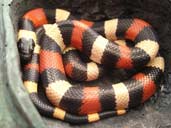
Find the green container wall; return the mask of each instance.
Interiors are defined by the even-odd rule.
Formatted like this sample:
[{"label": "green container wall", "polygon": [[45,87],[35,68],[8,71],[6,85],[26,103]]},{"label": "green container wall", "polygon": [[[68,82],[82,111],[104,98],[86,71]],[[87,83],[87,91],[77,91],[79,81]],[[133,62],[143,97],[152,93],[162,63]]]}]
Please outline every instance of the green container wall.
[{"label": "green container wall", "polygon": [[[66,8],[67,10],[71,10],[76,14],[79,12],[85,18],[94,20],[103,19],[108,19],[112,17],[118,17],[120,13],[125,13],[129,12],[132,8],[140,7],[137,3],[135,5],[133,0],[111,0],[105,1],[91,0],[81,3],[74,0],[66,0],[62,1],[58,0],[5,0],[0,2],[0,56],[1,54],[0,63],[0,128],[43,128],[47,127],[52,128],[92,128],[90,127],[99,128],[141,128],[171,128],[171,101],[169,98],[171,97],[171,93],[164,90],[170,90],[171,87],[167,85],[163,85],[163,89],[159,92],[157,98],[153,97],[150,101],[139,107],[131,111],[127,114],[123,116],[119,117],[115,117],[103,120],[95,123],[83,125],[71,125],[67,123],[57,120],[44,117],[41,117],[30,100],[26,90],[23,86],[21,78],[20,65],[16,43],[17,30],[17,26],[18,20],[26,11],[32,8],[39,7],[44,7],[48,8],[55,7]],[[146,8],[146,4],[150,8],[150,5],[158,7],[162,6],[159,11],[166,10],[165,15],[167,25],[169,30],[171,30],[171,17],[167,16],[170,14],[171,3],[167,0],[161,0],[161,4],[156,4],[154,0],[144,0],[145,5],[141,5],[141,8]],[[169,42],[165,42],[163,43],[161,48],[161,52],[167,61],[168,60],[171,60],[171,47],[169,47]],[[150,19],[150,10],[149,11],[145,10],[148,12],[142,11],[137,17],[146,19],[157,28],[157,24],[154,24]],[[108,8],[110,3],[113,1],[115,10]],[[105,16],[98,12],[99,9],[101,12],[112,13]],[[141,13],[147,13],[147,17],[142,17]],[[94,13],[95,17],[88,15],[88,13]],[[159,35],[164,32],[157,29]],[[157,13],[158,10],[151,10],[151,11]],[[157,16],[156,14],[156,20],[161,20]],[[109,2],[109,4],[105,5],[106,2]],[[166,64],[168,68],[168,61]],[[92,10],[98,10],[93,12]],[[120,9],[117,11],[118,7]]]}]

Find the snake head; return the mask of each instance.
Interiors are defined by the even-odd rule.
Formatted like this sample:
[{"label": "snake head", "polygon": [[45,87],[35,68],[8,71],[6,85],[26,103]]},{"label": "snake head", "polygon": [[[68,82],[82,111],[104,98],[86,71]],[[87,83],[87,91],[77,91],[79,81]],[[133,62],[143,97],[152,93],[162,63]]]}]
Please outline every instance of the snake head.
[{"label": "snake head", "polygon": [[24,63],[25,63],[31,60],[31,59],[35,45],[33,40],[31,39],[21,38],[18,42],[18,48],[20,56],[21,61]]}]

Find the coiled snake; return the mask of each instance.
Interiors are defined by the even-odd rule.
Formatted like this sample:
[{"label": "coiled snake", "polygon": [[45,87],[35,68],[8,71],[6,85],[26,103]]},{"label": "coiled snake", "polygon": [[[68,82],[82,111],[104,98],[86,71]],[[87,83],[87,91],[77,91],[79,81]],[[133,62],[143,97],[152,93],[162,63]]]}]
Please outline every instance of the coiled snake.
[{"label": "coiled snake", "polygon": [[[42,114],[49,116],[72,123],[82,123],[93,122],[111,116],[124,114],[129,109],[139,105],[151,97],[155,92],[161,76],[164,70],[164,62],[163,58],[157,55],[159,47],[158,41],[152,27],[146,22],[140,19],[114,19],[101,22],[92,22],[80,19],[78,22],[69,12],[61,9],[45,9],[39,8],[27,12],[20,20],[18,36],[18,47],[21,59],[25,63],[23,70],[23,78],[24,84],[27,89],[34,104]],[[77,85],[72,85],[67,79],[66,74],[77,81],[90,81],[95,80],[102,76],[104,71],[104,67],[124,69],[128,71],[133,69],[142,68],[144,69],[135,74],[129,79],[125,81],[117,83],[112,83],[108,85],[103,84],[100,86],[96,85],[88,86],[81,82]],[[39,81],[45,89],[46,95],[49,100],[53,105],[49,105],[39,98],[37,92]],[[94,62],[85,62],[80,59],[77,50],[83,53]],[[135,47],[129,47],[123,44],[124,41],[118,41],[118,39],[126,39],[134,42]],[[55,23],[53,24],[46,24],[48,23]],[[71,46],[68,48],[65,46]],[[62,59],[62,53],[64,54]]]}]

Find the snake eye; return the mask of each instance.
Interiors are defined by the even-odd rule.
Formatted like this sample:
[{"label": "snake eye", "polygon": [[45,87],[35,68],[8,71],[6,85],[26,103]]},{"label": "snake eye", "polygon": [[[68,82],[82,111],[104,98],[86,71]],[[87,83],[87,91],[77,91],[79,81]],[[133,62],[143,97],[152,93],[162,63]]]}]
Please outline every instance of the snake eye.
[{"label": "snake eye", "polygon": [[29,53],[32,54],[33,54],[34,46],[35,48],[35,43],[30,41],[29,42]]},{"label": "snake eye", "polygon": [[22,39],[20,39],[17,44],[18,49],[19,53],[22,53],[24,49],[23,46],[24,48],[24,43]]}]

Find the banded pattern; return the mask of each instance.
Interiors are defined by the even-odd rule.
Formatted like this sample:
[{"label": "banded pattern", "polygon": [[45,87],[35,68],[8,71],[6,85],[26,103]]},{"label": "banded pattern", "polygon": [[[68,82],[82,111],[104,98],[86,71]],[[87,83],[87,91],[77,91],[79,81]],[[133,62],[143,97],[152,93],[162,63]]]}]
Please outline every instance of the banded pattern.
[{"label": "banded pattern", "polygon": [[[119,62],[115,65],[118,67],[124,67],[125,63],[122,63],[126,61],[127,63],[128,68],[130,68],[134,65],[138,66],[141,62],[144,66],[150,59],[152,60],[156,55],[159,48],[155,34],[152,29],[150,25],[142,20],[138,19],[115,19],[99,22],[93,22],[80,19],[80,21],[107,38],[111,41],[115,41],[117,39],[128,39],[133,41],[136,45],[134,51],[129,48],[119,47],[121,46],[114,46],[119,48],[115,49],[120,51],[115,52],[120,55],[124,54],[129,54],[126,56],[121,56],[115,57],[116,62],[118,60]],[[25,14],[22,18],[19,23],[18,43],[18,47],[20,54],[20,56],[22,60],[27,62],[30,59],[33,52],[34,44],[36,40],[35,35],[35,28],[36,28],[43,25],[43,24],[52,23],[56,21],[58,24],[58,22],[70,19],[70,20],[75,18],[68,11],[60,9],[45,9],[39,8],[30,11]],[[88,33],[89,29],[85,31],[86,28],[82,27],[79,27],[79,31],[78,32],[78,27],[74,27],[74,26],[78,26],[77,23],[79,22],[74,22],[74,23],[67,26],[67,32],[65,31],[61,31],[62,35],[65,35],[65,38],[63,38],[64,42],[67,44],[74,41],[75,40],[77,40],[77,43],[81,43],[81,41],[83,41],[81,37],[88,36],[89,39],[91,35],[89,32]],[[139,57],[135,57],[137,53],[139,53],[145,58],[141,61]],[[111,49],[112,45],[108,45],[107,44],[106,49]],[[77,38],[77,36],[70,36],[73,35],[76,34],[81,38]],[[101,37],[96,38],[101,41],[102,41]],[[90,54],[91,51],[87,51],[87,54]],[[76,47],[82,47],[77,44]],[[93,47],[90,44],[89,48]],[[106,53],[107,55],[104,56],[111,56]],[[29,35],[26,38],[25,35]],[[103,40],[103,42],[108,42],[104,40]],[[103,47],[105,44],[107,43],[103,43]],[[148,47],[152,47],[149,50]],[[126,53],[124,53],[124,52],[126,48]],[[100,60],[102,61],[106,61],[107,60]],[[91,38],[95,39],[95,37]],[[26,30],[23,32],[21,31]],[[67,24],[69,23],[64,23]],[[95,36],[97,35],[92,35]]]},{"label": "banded pattern", "polygon": [[[80,21],[71,20],[65,21],[67,19],[74,19],[74,17],[67,11],[59,9],[53,10],[48,10],[39,8],[39,9],[32,10],[24,15],[20,23],[18,37],[18,46],[21,59],[28,62],[24,67],[23,74],[24,85],[27,89],[34,104],[42,114],[72,123],[84,123],[97,121],[104,118],[116,115],[121,115],[127,112],[131,108],[135,107],[149,99],[155,92],[161,76],[164,70],[164,61],[162,57],[156,57],[159,47],[156,37],[150,25],[142,20],[138,19],[114,19],[96,23],[80,19]],[[80,83],[77,87],[68,82],[66,75],[67,73],[71,78],[76,70],[82,75],[76,76],[76,79],[81,80],[87,80],[87,81],[98,78],[101,74],[101,68],[96,63],[102,64],[109,67],[115,68],[131,69],[139,67],[143,67],[143,70],[133,76],[128,80],[116,84],[112,83],[108,85],[98,86],[99,85],[87,86]],[[68,44],[87,55],[91,59],[97,63],[90,62],[86,65],[79,60],[79,59],[71,48],[64,50]],[[46,104],[37,96],[38,81],[41,76],[41,82],[46,91],[46,95],[53,106]],[[129,47],[115,40],[117,39],[128,39],[134,42],[135,47]],[[82,63],[82,70],[78,71],[71,65],[70,60],[74,63]],[[69,58],[65,58],[68,53],[71,53],[78,60],[73,60]],[[94,69],[94,75],[90,77],[89,74]],[[36,27],[40,27],[36,32],[35,34]],[[63,52],[65,57],[61,57]],[[55,24],[46,24],[56,22]],[[76,64],[73,65],[77,68]],[[81,71],[86,71],[86,73]]]},{"label": "banded pattern", "polygon": [[65,71],[67,75],[68,76],[74,80],[79,81],[90,81],[95,80],[101,77],[103,73],[104,72],[102,67],[93,62],[89,62],[87,63],[83,61],[82,60],[79,55],[78,51],[74,48],[70,47],[66,49],[63,54],[63,59]]},{"label": "banded pattern", "polygon": [[[160,76],[164,68],[163,57],[157,57],[148,64],[143,71],[133,76],[130,80],[115,84],[112,85],[99,87],[99,86],[92,87],[82,86],[84,85],[78,86],[73,86],[66,81],[65,75],[60,72],[59,70],[54,68],[55,67],[50,67],[44,68],[44,72],[42,69],[41,77],[50,79],[46,79],[44,86],[45,86],[47,95],[54,105],[59,106],[61,108],[48,107],[39,101],[43,107],[41,109],[47,113],[51,113],[51,116],[63,120],[68,121],[72,123],[83,123],[97,121],[97,120],[116,115],[124,114],[128,109],[136,106],[148,99],[150,96],[154,94]],[[29,91],[32,96],[36,92]],[[79,114],[83,116],[75,116],[75,114]],[[51,75],[48,77],[43,75]],[[34,86],[30,84],[26,86]],[[49,49],[48,51],[53,52]],[[32,82],[31,78],[29,81]],[[31,91],[32,89],[27,88]],[[59,76],[59,71],[61,74]],[[41,46],[43,46],[44,42]],[[42,51],[45,49],[41,49]],[[75,113],[72,115],[70,114]],[[40,55],[41,58],[41,52]]]},{"label": "banded pattern", "polygon": [[[70,44],[72,46],[76,48],[88,56],[92,60],[96,62],[97,63],[105,65],[112,67],[122,68],[129,69],[143,66],[146,64],[155,57],[158,51],[159,46],[154,35],[147,40],[148,36],[147,34],[147,37],[141,37],[143,35],[138,35],[143,39],[139,42],[135,42],[135,47],[130,48],[130,47],[119,45],[117,43],[109,41],[91,29],[86,25],[78,21],[64,21],[58,23],[58,28],[56,29],[59,29],[63,39],[68,38],[70,35],[70,40],[66,40],[69,42],[65,43],[65,40],[63,40],[66,45]],[[116,34],[125,31],[126,28],[119,28],[119,23],[124,21],[118,19],[118,29],[116,30]],[[127,39],[131,39],[132,35],[125,34],[121,35]],[[144,21],[137,19],[136,18],[135,22],[140,22],[139,24]],[[141,23],[145,25],[148,23]],[[150,49],[147,47],[151,46]],[[68,30],[69,28],[69,33],[68,34]],[[71,34],[70,31],[71,31],[73,32]],[[127,24],[128,25],[129,21]]]},{"label": "banded pattern", "polygon": [[[86,58],[83,56],[85,58],[80,58],[80,52],[73,47],[68,47],[64,50],[63,55],[63,60],[64,64],[65,72],[67,75],[69,77],[74,80],[79,81],[90,81],[95,80],[99,78],[104,75],[104,70],[102,66],[97,64],[92,61],[86,59],[86,62],[84,59]],[[130,44],[130,42],[123,40],[116,40],[118,41],[114,41],[119,45],[126,46]]]},{"label": "banded pattern", "polygon": [[18,47],[20,54],[21,59],[26,62],[28,62],[29,59],[30,61],[33,52],[34,46],[36,43],[37,38],[35,33],[35,29],[43,25],[44,24],[57,22],[62,21],[68,19],[68,18],[73,19],[69,12],[61,9],[50,9],[36,8],[38,9],[34,9],[28,12],[20,19],[19,24],[18,42]]}]

